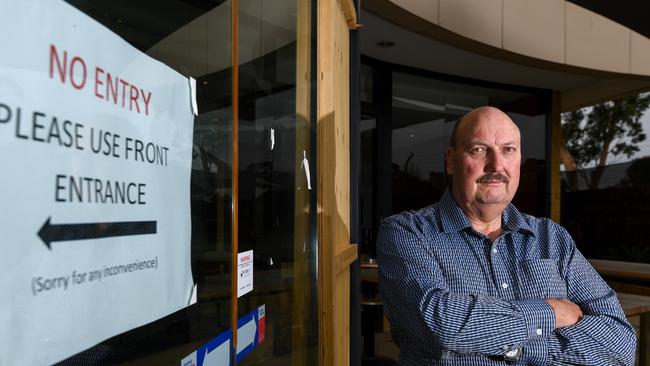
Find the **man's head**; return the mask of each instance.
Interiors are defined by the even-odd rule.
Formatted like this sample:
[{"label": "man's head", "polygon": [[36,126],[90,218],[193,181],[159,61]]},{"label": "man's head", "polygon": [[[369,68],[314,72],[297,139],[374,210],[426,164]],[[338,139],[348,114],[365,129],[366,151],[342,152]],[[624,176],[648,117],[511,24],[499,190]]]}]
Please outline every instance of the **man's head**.
[{"label": "man's head", "polygon": [[491,107],[482,107],[474,110],[465,115],[455,126],[451,141],[446,156],[446,173],[452,175],[452,190],[454,198],[464,211],[469,210],[480,210],[497,208],[503,210],[513,198],[519,183],[521,155],[521,142],[519,129],[507,115],[498,109]]}]

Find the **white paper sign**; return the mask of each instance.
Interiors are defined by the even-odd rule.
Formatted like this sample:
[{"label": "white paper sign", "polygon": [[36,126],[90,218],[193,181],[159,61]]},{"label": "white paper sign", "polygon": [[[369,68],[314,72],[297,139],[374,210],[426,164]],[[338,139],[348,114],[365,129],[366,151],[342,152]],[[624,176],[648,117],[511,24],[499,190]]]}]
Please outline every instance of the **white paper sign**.
[{"label": "white paper sign", "polygon": [[193,120],[189,83],[187,78],[139,51],[92,19],[62,1],[13,0],[0,3],[0,123],[0,254],[0,267],[4,270],[0,280],[0,365],[51,364],[90,347],[110,337],[150,322],[187,306],[193,286],[190,264],[190,212],[189,191]]},{"label": "white paper sign", "polygon": [[249,292],[253,291],[253,250],[249,250],[249,251],[238,253],[238,271],[237,294],[238,298]]}]

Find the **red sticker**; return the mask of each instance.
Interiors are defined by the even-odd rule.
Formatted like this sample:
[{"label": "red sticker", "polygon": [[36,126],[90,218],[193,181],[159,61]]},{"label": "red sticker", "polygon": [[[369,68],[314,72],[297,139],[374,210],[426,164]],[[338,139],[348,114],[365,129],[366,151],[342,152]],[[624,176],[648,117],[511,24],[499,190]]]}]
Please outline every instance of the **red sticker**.
[{"label": "red sticker", "polygon": [[258,320],[258,344],[260,344],[264,341],[265,337],[265,317],[263,317]]}]

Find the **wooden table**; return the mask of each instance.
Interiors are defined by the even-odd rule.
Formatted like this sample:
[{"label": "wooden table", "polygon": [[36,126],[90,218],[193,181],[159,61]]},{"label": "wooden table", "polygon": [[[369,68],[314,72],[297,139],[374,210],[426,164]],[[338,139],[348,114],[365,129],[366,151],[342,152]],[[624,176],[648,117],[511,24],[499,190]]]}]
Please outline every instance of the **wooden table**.
[{"label": "wooden table", "polygon": [[624,293],[617,293],[619,301],[624,311],[626,316],[643,315],[650,312],[650,297],[646,296]]},{"label": "wooden table", "polygon": [[361,281],[366,282],[377,284],[378,280],[378,269],[376,268],[364,268],[362,267],[360,272],[361,276]]},{"label": "wooden table", "polygon": [[371,262],[365,261],[361,261],[362,298],[361,300],[362,310],[362,324],[364,340],[363,351],[363,357],[365,361],[374,364],[393,364],[392,360],[379,357],[375,354],[375,332],[383,328],[383,301],[380,297],[377,291],[378,275],[378,266],[376,261]]}]

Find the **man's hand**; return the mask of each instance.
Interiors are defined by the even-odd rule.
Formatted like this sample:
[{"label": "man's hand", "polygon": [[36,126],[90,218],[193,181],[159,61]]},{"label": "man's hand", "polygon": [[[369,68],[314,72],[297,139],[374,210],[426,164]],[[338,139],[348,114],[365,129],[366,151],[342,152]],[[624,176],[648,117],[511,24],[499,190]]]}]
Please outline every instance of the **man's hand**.
[{"label": "man's hand", "polygon": [[566,299],[558,299],[552,298],[543,300],[550,305],[554,312],[555,316],[555,329],[574,325],[576,323],[581,319],[583,315],[582,311],[579,306],[572,302]]}]

